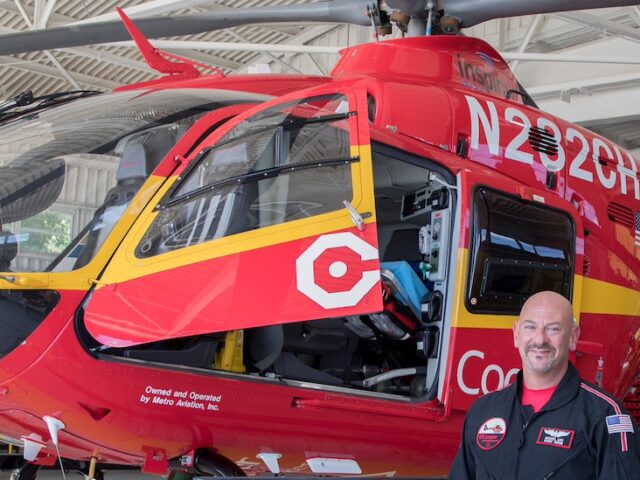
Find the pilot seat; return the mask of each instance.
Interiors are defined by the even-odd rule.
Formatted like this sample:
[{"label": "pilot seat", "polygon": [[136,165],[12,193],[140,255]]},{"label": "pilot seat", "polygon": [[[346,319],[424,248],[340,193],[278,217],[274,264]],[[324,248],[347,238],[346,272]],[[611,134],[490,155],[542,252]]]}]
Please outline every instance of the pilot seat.
[{"label": "pilot seat", "polygon": [[250,371],[264,373],[269,372],[288,379],[340,386],[344,384],[342,376],[351,363],[351,357],[357,349],[358,337],[345,327],[343,319],[334,318],[254,328],[245,330],[245,359]]},{"label": "pilot seat", "polygon": [[114,151],[122,156],[116,174],[116,185],[108,191],[103,204],[96,211],[92,220],[85,229],[88,233],[87,240],[74,265],[74,270],[84,266],[91,260],[137,192],[148,177],[177,141],[179,133],[179,127],[173,124],[154,127],[122,138],[115,147]]},{"label": "pilot seat", "polygon": [[17,238],[11,232],[0,230],[0,272],[9,272],[11,267],[11,263],[18,253],[18,245]]}]

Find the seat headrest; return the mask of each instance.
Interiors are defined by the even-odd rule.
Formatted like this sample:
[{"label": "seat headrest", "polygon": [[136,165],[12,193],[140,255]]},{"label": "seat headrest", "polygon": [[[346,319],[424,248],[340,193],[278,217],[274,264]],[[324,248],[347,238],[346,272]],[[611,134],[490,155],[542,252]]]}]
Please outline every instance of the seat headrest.
[{"label": "seat headrest", "polygon": [[18,252],[18,242],[16,236],[10,232],[4,231],[0,231],[0,271],[8,271],[11,261],[17,256]]},{"label": "seat headrest", "polygon": [[259,327],[245,330],[245,352],[248,361],[252,366],[261,371],[266,369],[272,365],[280,355],[282,351],[284,343],[284,335],[282,325],[270,325],[263,327]]},{"label": "seat headrest", "polygon": [[123,150],[120,162],[116,175],[116,180],[119,182],[125,180],[137,178],[146,178],[147,174],[147,157],[144,144],[134,144],[132,145],[127,145]]},{"label": "seat headrest", "polygon": [[115,147],[115,152],[121,154],[121,160],[115,177],[118,182],[131,179],[147,178],[175,144],[181,128],[175,124],[159,126],[135,133],[121,139]]}]

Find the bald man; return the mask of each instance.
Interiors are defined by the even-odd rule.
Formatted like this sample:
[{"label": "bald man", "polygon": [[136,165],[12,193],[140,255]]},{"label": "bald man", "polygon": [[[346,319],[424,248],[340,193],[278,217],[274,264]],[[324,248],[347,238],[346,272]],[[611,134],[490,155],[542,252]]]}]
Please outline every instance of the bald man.
[{"label": "bald man", "polygon": [[571,305],[567,299],[556,293],[547,291],[535,294],[526,301],[513,328],[514,347],[518,349],[523,364],[515,383],[500,391],[491,393],[477,400],[469,411],[465,420],[461,445],[450,473],[450,480],[485,479],[550,479],[554,480],[569,479],[640,479],[640,441],[638,429],[634,421],[616,400],[595,386],[581,380],[575,368],[568,360],[569,352],[576,349],[580,330],[575,322]]}]

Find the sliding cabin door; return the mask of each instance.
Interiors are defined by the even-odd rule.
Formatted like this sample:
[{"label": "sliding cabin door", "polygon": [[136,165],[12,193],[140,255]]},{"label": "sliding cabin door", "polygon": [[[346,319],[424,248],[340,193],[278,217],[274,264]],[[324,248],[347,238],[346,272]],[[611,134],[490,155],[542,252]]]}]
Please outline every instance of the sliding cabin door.
[{"label": "sliding cabin door", "polygon": [[[450,331],[444,333],[449,335],[446,372],[439,390],[441,400],[451,409],[467,409],[477,397],[501,388],[513,382],[521,364],[517,351],[513,345],[512,326],[524,302],[531,294],[545,290],[556,291],[572,301],[575,316],[579,320],[582,283],[583,232],[581,220],[575,208],[569,203],[548,192],[516,185],[511,180],[465,170],[461,175],[461,188],[463,219],[456,273],[457,283]],[[586,357],[578,358],[578,368]]]}]

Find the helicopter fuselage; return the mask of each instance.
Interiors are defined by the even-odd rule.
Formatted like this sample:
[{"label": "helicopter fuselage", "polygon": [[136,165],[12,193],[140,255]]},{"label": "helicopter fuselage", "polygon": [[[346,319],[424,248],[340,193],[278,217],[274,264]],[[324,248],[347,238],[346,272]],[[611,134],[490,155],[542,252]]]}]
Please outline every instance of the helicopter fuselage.
[{"label": "helicopter fuselage", "polygon": [[[463,415],[476,397],[510,384],[520,367],[510,328],[525,298],[536,291],[555,290],[571,300],[583,334],[573,360],[584,379],[599,384],[623,400],[636,378],[640,361],[640,265],[638,160],[608,140],[536,109],[498,54],[482,41],[466,38],[429,37],[394,40],[345,49],[330,78],[288,77],[203,78],[126,87],[110,95],[121,106],[97,116],[108,100],[74,114],[74,102],[65,105],[69,121],[55,129],[54,109],[15,119],[0,127],[16,145],[29,122],[52,126],[49,138],[0,164],[4,244],[18,243],[18,250],[1,250],[11,265],[0,277],[0,320],[14,332],[0,359],[0,439],[14,444],[42,443],[33,461],[51,465],[56,456],[43,415],[61,419],[60,454],[68,459],[143,466],[144,471],[163,474],[170,468],[209,471],[197,462],[198,452],[208,451],[228,460],[248,474],[366,474],[410,476],[445,476],[459,443]],[[35,219],[59,214],[69,222],[66,242],[58,246]],[[103,179],[106,183],[91,201],[79,198]],[[96,144],[71,135],[89,125]],[[108,123],[114,118],[127,119],[118,130]]]}]

